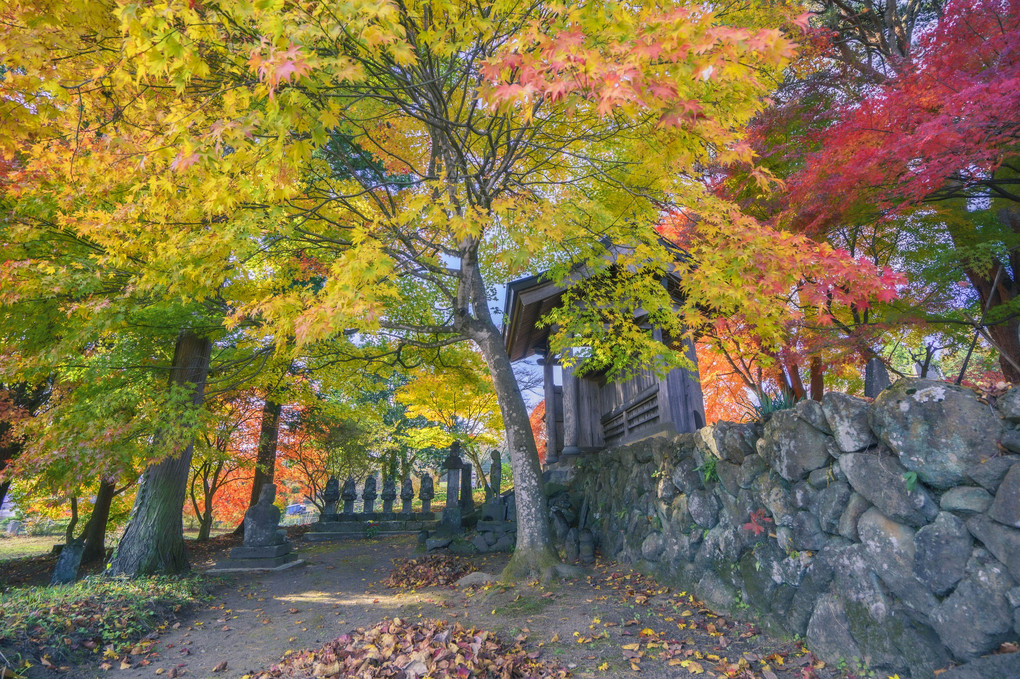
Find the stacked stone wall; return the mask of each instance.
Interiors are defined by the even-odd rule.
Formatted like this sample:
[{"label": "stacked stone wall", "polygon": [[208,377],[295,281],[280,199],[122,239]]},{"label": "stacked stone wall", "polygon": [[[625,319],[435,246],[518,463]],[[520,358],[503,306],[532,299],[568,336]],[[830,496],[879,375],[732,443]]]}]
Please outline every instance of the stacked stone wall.
[{"label": "stacked stone wall", "polygon": [[604,556],[642,566],[695,592],[710,604],[729,613],[747,613],[775,631],[804,636],[810,649],[827,661],[863,659],[873,670],[920,679],[953,662],[969,662],[1020,638],[1020,455],[1020,391],[1014,390],[990,404],[970,390],[936,381],[903,379],[881,393],[873,403],[837,392],[774,414],[764,425],[723,423],[671,439],[651,439],[584,458],[567,492],[553,500],[553,530],[564,540],[572,527],[591,529]]}]

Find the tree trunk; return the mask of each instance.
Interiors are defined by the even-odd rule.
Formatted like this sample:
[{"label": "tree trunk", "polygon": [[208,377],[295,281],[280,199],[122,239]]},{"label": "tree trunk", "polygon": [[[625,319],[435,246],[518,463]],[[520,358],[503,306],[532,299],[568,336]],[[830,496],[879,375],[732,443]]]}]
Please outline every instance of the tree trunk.
[{"label": "tree trunk", "polygon": [[197,542],[204,542],[209,540],[213,521],[212,514],[212,509],[209,502],[206,502],[206,512],[203,516],[199,517],[200,524],[199,531],[197,538]]},{"label": "tree trunk", "polygon": [[81,563],[86,563],[105,558],[105,539],[110,510],[115,493],[115,484],[104,479],[100,484],[92,512],[79,538],[84,541],[84,546]]},{"label": "tree trunk", "polygon": [[546,569],[561,563],[552,545],[548,521],[549,514],[537,451],[526,407],[499,331],[491,321],[478,324],[484,326],[473,334],[490,370],[505,426],[507,446],[513,471],[517,510],[517,541],[515,551],[503,574],[505,579],[523,579],[542,574]]},{"label": "tree trunk", "polygon": [[65,531],[65,545],[69,545],[73,541],[74,531],[79,519],[77,496],[75,495],[70,498],[71,506],[71,517]]},{"label": "tree trunk", "polygon": [[278,440],[280,418],[282,406],[267,397],[265,401],[262,416],[256,466],[253,479],[251,496],[249,506],[254,506],[257,502],[263,486],[268,483],[272,483],[274,478]]},{"label": "tree trunk", "polygon": [[0,508],[2,508],[4,502],[11,483],[11,482],[6,480],[1,482],[0,483]]},{"label": "tree trunk", "polygon": [[[192,439],[182,451],[148,467],[143,474],[128,525],[108,569],[108,574],[135,576],[154,574],[175,574],[188,570],[188,564],[184,546],[182,518],[194,442]],[[192,405],[201,405],[210,360],[211,340],[183,330],[178,337],[170,379],[171,384],[192,388]],[[160,446],[162,437],[157,434],[152,445]]]},{"label": "tree trunk", "polygon": [[810,359],[809,367],[810,375],[810,399],[820,402],[824,395],[824,367],[820,358],[816,356]]}]

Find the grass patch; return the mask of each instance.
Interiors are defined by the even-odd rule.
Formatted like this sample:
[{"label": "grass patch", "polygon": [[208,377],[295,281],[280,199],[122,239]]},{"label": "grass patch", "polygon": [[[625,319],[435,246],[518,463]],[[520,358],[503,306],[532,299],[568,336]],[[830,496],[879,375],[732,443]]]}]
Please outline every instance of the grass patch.
[{"label": "grass patch", "polygon": [[63,541],[61,537],[51,536],[19,536],[0,538],[0,561],[45,555],[51,552],[53,545]]},{"label": "grass patch", "polygon": [[146,635],[163,629],[184,609],[197,602],[208,599],[208,581],[197,576],[183,577],[157,576],[130,580],[104,577],[90,577],[70,585],[12,589],[0,594],[0,647],[10,661],[71,661],[96,652],[107,651],[120,655]]},{"label": "grass patch", "polygon": [[550,604],[550,599],[525,595],[518,595],[517,597],[503,606],[499,606],[493,609],[493,614],[499,616],[515,616],[513,617],[532,615],[543,611]]}]

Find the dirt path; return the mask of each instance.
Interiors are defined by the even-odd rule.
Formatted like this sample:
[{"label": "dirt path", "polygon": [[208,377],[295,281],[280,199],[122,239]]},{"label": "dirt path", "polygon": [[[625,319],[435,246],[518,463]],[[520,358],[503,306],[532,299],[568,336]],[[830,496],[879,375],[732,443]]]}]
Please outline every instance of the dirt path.
[{"label": "dirt path", "polygon": [[[69,674],[73,679],[155,677],[231,679],[257,675],[292,651],[317,647],[347,631],[376,624],[388,616],[412,620],[435,618],[493,631],[506,640],[523,639],[528,650],[570,669],[574,677],[642,677],[654,679],[695,676],[708,677],[733,676],[760,679],[832,678],[846,676],[830,668],[814,668],[798,645],[769,639],[749,624],[725,620],[700,607],[687,593],[676,592],[612,564],[596,565],[585,578],[544,588],[538,582],[512,587],[491,586],[461,590],[435,587],[414,591],[395,591],[382,584],[392,569],[391,559],[417,557],[413,537],[393,537],[333,544],[300,545],[300,555],[309,564],[291,570],[264,574],[230,574],[214,592],[213,602],[185,616],[176,629],[168,629],[143,652],[131,658],[133,667],[121,670],[118,658],[107,671],[94,664],[78,667]],[[478,569],[495,575],[505,563],[506,556],[471,557]],[[727,662],[732,669],[739,664],[740,674],[726,674]]]}]

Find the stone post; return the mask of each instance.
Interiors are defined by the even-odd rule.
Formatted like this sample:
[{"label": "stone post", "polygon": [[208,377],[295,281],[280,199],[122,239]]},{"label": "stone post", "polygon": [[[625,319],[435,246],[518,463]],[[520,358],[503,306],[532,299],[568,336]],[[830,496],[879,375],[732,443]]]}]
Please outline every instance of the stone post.
[{"label": "stone post", "polygon": [[495,500],[499,501],[501,497],[501,480],[502,468],[501,455],[499,450],[493,450],[490,454],[491,463],[489,475],[490,487],[492,493]]},{"label": "stone post", "polygon": [[320,514],[320,522],[334,520],[337,512],[337,504],[341,497],[339,482],[335,476],[330,476],[326,483],[322,493],[320,497],[323,503],[323,508]]},{"label": "stone post", "polygon": [[377,496],[376,478],[374,474],[367,477],[365,483],[362,495],[364,513],[370,513],[374,512],[374,503]]},{"label": "stone post", "polygon": [[347,480],[345,481],[341,495],[341,497],[344,503],[343,512],[346,515],[352,515],[354,512],[354,505],[357,498],[356,482],[353,476],[349,476]]},{"label": "stone post", "polygon": [[431,473],[426,473],[420,480],[419,498],[422,500],[422,512],[427,514],[431,512],[431,502],[434,497],[434,485]]},{"label": "stone post", "polygon": [[865,396],[871,398],[877,397],[880,392],[891,385],[891,381],[885,365],[878,357],[869,360],[865,369],[865,383],[864,388]]},{"label": "stone post", "polygon": [[443,529],[447,531],[460,531],[462,515],[459,501],[460,479],[461,468],[463,464],[459,456],[460,442],[454,441],[450,448],[450,452],[443,464],[443,468],[446,469],[446,488],[447,494],[445,507],[443,511],[442,520]]},{"label": "stone post", "polygon": [[408,477],[403,480],[400,494],[401,502],[401,514],[410,514],[412,510],[411,505],[414,495],[413,484],[411,478]]},{"label": "stone post", "polygon": [[394,478],[392,476],[388,476],[383,485],[381,496],[383,504],[382,511],[385,513],[392,513],[393,509],[393,505],[397,495]]},{"label": "stone post", "polygon": [[564,446],[562,452],[562,456],[577,455],[581,452],[578,447],[579,433],[579,424],[577,414],[578,389],[576,376],[574,375],[573,368],[563,365],[562,369],[563,393],[563,414]]},{"label": "stone post", "polygon": [[592,532],[586,528],[579,531],[578,540],[578,548],[580,560],[583,565],[590,565],[595,561],[594,550],[594,537]]},{"label": "stone post", "polygon": [[474,510],[474,504],[472,482],[473,465],[471,463],[463,462],[460,477],[460,506],[463,513],[467,514]]}]

